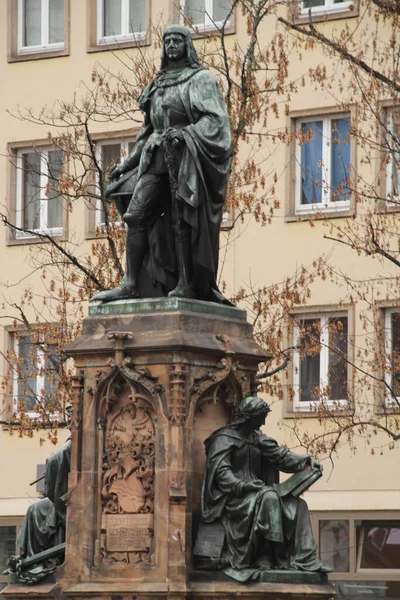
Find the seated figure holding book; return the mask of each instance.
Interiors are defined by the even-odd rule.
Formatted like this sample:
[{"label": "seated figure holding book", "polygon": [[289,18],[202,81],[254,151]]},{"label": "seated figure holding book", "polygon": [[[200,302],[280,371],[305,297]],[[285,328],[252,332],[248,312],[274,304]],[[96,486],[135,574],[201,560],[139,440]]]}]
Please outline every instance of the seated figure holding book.
[{"label": "seated figure holding book", "polygon": [[[322,465],[311,456],[295,454],[286,448],[279,447],[276,441],[262,434],[258,429],[263,425],[270,408],[261,398],[248,397],[239,405],[237,419],[230,425],[216,431],[205,441],[207,459],[202,489],[201,508],[202,522],[200,526],[194,552],[206,568],[224,569],[225,573],[241,581],[256,579],[261,570],[283,569],[327,572],[331,570],[318,559],[316,545],[312,532],[307,503],[298,497],[322,475]],[[279,471],[296,474],[282,484],[278,484]],[[207,544],[207,536],[214,540],[212,545]],[[207,557],[206,547],[214,549]]]}]

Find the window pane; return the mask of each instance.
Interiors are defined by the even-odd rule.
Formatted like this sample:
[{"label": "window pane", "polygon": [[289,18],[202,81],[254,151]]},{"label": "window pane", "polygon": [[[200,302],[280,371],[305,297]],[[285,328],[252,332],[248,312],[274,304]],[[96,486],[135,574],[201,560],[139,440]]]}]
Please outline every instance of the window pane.
[{"label": "window pane", "polygon": [[330,400],[343,400],[347,398],[347,369],[348,343],[348,325],[347,318],[342,317],[335,319],[329,319],[329,368],[328,377],[330,389]]},{"label": "window pane", "polygon": [[49,42],[53,43],[64,42],[64,0],[49,0]]},{"label": "window pane", "polygon": [[[115,143],[113,144],[103,144],[101,147],[101,164],[103,171],[104,186],[106,186],[106,178],[109,171],[112,166],[117,162],[119,162],[121,154],[121,143]],[[101,210],[100,223],[105,223],[106,219],[106,214],[104,209],[102,205]]]},{"label": "window pane", "polygon": [[361,569],[400,569],[400,522],[378,522],[364,521],[358,524],[357,533],[358,546],[357,551]]},{"label": "window pane", "polygon": [[6,563],[7,559],[11,556],[16,554],[16,526],[0,526],[0,573],[2,574],[7,567]]},{"label": "window pane", "polygon": [[320,379],[320,321],[313,319],[307,319],[301,322],[302,329],[300,345],[304,350],[304,354],[300,361],[300,402],[319,401]]},{"label": "window pane", "polygon": [[48,353],[45,359],[45,377],[44,379],[45,393],[49,400],[54,401],[56,392],[57,392],[59,379],[59,374],[58,370],[59,358],[55,350],[54,346],[49,345],[47,349]]},{"label": "window pane", "polygon": [[184,13],[186,18],[191,21],[195,25],[204,25],[205,21],[205,0],[185,0]]},{"label": "window pane", "polygon": [[306,204],[321,203],[322,199],[322,129],[323,125],[322,121],[311,122],[303,123],[301,127],[302,136],[302,140],[306,139],[301,148],[301,176],[302,180],[301,184],[302,188],[301,200],[301,204]]},{"label": "window pane", "polygon": [[48,203],[48,208],[47,225],[49,228],[62,227],[62,221],[63,199],[61,194],[57,191],[58,179],[63,170],[63,155],[60,150],[48,151],[49,192],[47,201]]},{"label": "window pane", "polygon": [[37,364],[38,366],[37,349],[33,344],[30,336],[25,335],[20,337],[18,344],[18,356],[21,361],[19,364],[20,374],[18,378],[17,393],[17,401],[23,404],[24,409],[28,411],[34,411],[37,398]]},{"label": "window pane", "polygon": [[350,177],[350,163],[349,118],[337,119],[332,121],[331,159],[332,163],[331,167],[332,173],[331,181],[332,187],[332,201],[340,201],[347,200],[349,196],[349,189],[346,184],[346,180]]},{"label": "window pane", "polygon": [[41,0],[24,0],[24,39],[23,46],[33,46],[41,44]]},{"label": "window pane", "polygon": [[230,9],[230,4],[229,0],[213,0],[213,16],[212,14],[213,21],[217,23],[225,21]]},{"label": "window pane", "polygon": [[392,313],[391,318],[391,336],[392,346],[391,350],[392,354],[391,357],[392,379],[392,386],[394,393],[396,397],[400,396],[400,313]]},{"label": "window pane", "polygon": [[303,1],[303,5],[304,9],[306,9],[323,6],[325,5],[325,1],[323,0],[305,0]]},{"label": "window pane", "polygon": [[392,179],[390,192],[396,196],[400,195],[400,111],[392,111],[390,114],[390,125],[389,144],[392,150]]},{"label": "window pane", "polygon": [[121,34],[121,25],[122,11],[121,0],[104,0],[104,36],[115,36]]},{"label": "window pane", "polygon": [[319,523],[319,547],[320,557],[322,561],[336,572],[349,572],[350,568],[350,551],[349,528],[349,521],[345,520],[321,520]]},{"label": "window pane", "polygon": [[130,0],[129,9],[129,33],[144,32],[146,29],[146,19],[145,0]]},{"label": "window pane", "polygon": [[40,155],[36,152],[22,154],[23,181],[22,192],[22,204],[21,208],[23,211],[23,227],[30,229],[40,229]]}]

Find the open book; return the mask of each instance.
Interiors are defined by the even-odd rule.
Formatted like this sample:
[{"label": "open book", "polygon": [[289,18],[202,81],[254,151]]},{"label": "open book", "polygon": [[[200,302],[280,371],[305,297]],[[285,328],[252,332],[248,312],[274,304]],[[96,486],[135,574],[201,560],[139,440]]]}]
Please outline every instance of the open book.
[{"label": "open book", "polygon": [[322,476],[322,470],[315,468],[311,468],[295,473],[281,484],[273,484],[274,488],[281,497],[290,494],[298,498],[301,495]]}]

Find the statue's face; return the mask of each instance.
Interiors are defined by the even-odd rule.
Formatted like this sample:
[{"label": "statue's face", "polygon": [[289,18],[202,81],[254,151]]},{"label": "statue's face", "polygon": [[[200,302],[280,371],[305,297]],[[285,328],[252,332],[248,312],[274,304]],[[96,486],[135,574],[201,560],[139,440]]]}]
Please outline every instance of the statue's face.
[{"label": "statue's face", "polygon": [[186,55],[186,48],[185,41],[184,37],[176,33],[172,33],[166,35],[164,39],[164,45],[165,51],[169,61],[173,61],[173,62],[182,60]]},{"label": "statue's face", "polygon": [[250,425],[252,429],[257,430],[261,428],[265,423],[267,414],[262,414],[255,416],[251,417],[250,421]]}]

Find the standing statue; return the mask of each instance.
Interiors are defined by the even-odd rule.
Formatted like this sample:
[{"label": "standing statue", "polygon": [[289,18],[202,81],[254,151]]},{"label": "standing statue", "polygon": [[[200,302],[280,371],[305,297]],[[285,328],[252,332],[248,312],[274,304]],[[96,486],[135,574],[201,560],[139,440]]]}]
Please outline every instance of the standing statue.
[{"label": "standing statue", "polygon": [[111,181],[106,195],[116,200],[117,208],[128,227],[126,249],[126,273],[119,287],[96,294],[91,300],[107,302],[141,297],[139,275],[143,266],[148,278],[160,285],[164,295],[227,303],[216,283],[219,247],[219,233],[232,154],[230,127],[226,106],[216,80],[209,70],[200,64],[192,40],[190,31],[184,26],[174,25],[166,28],[163,37],[160,70],[140,96],[139,105],[145,116],[143,125],[132,151],[124,161],[111,169],[109,176]]},{"label": "standing statue", "polygon": [[[219,551],[210,553],[207,568],[224,569],[225,573],[242,582],[257,578],[262,570],[278,569],[327,572],[331,571],[318,558],[306,502],[298,496],[321,475],[322,465],[309,455],[299,455],[278,446],[276,441],[262,434],[258,429],[263,425],[270,408],[261,398],[248,397],[238,406],[238,419],[230,425],[216,431],[205,441],[207,459],[202,489],[201,506],[202,525],[200,525],[194,553],[204,557],[207,553],[203,550],[219,548]],[[277,475],[280,471],[297,474],[282,484],[277,484]],[[213,544],[207,544],[207,535]]]}]

